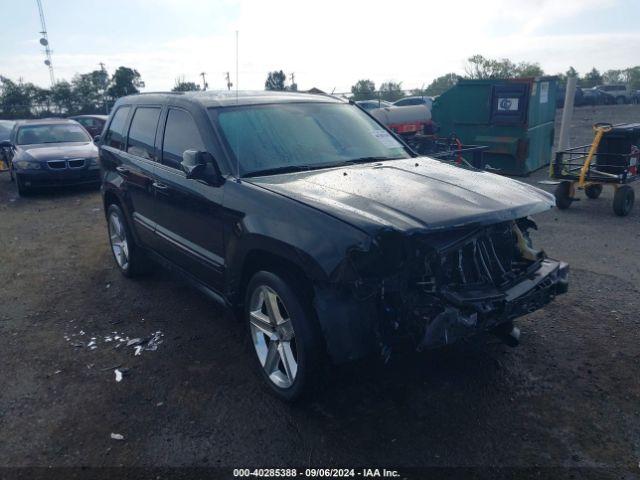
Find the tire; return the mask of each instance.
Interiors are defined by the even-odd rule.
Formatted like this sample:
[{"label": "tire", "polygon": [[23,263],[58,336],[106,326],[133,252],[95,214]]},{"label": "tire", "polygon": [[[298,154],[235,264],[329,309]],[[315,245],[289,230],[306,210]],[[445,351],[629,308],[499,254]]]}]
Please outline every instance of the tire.
[{"label": "tire", "polygon": [[33,189],[30,187],[25,186],[25,184],[24,180],[20,175],[16,175],[16,183],[17,189],[19,196],[23,197],[27,197],[33,193]]},{"label": "tire", "polygon": [[634,202],[635,195],[632,187],[628,185],[621,185],[616,191],[614,197],[613,205],[613,209],[615,214],[622,217],[627,216],[631,212]]},{"label": "tire", "polygon": [[295,288],[301,284],[285,274],[278,274],[266,271],[260,271],[251,278],[246,290],[244,307],[244,319],[249,335],[254,366],[270,392],[283,401],[292,402],[299,400],[312,393],[317,385],[321,364],[321,342],[311,302],[300,289]]},{"label": "tire", "polygon": [[150,262],[144,253],[135,243],[125,216],[119,205],[112,204],[108,207],[107,214],[107,230],[112,253],[116,264],[121,273],[126,277],[133,278],[146,274],[150,269]]},{"label": "tire", "polygon": [[562,210],[567,209],[571,206],[572,202],[571,193],[571,182],[563,181],[556,188],[554,194],[556,201],[556,207]]},{"label": "tire", "polygon": [[600,184],[590,184],[585,187],[585,192],[586,196],[590,199],[598,199],[601,194],[603,190],[603,186]]}]

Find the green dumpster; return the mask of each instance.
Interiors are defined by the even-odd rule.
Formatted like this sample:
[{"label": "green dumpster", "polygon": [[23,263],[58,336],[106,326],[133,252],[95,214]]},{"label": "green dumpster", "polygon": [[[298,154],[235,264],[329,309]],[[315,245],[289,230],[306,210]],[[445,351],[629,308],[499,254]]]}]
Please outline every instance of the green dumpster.
[{"label": "green dumpster", "polygon": [[551,159],[554,136],[554,122],[555,118],[557,81],[556,77],[539,77],[535,78],[499,80],[461,80],[453,87],[446,91],[435,100],[432,109],[432,118],[439,128],[438,136],[456,135],[464,144],[485,145],[489,147],[484,154],[484,159],[487,165],[506,174],[517,175],[526,175],[548,164]]}]

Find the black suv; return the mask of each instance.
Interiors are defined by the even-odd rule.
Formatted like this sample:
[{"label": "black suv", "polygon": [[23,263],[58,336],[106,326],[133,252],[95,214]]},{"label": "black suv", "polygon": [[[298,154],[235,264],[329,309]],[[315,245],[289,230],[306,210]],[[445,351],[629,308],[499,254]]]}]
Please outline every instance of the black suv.
[{"label": "black suv", "polygon": [[309,389],[325,361],[338,363],[375,355],[387,358],[393,350],[410,346],[417,350],[442,346],[489,330],[516,344],[517,331],[511,320],[539,308],[567,289],[568,266],[533,248],[527,232],[536,225],[528,216],[552,208],[554,197],[526,184],[482,171],[471,171],[419,156],[358,106],[328,96],[272,92],[242,93],[193,92],[189,93],[143,94],[118,100],[99,144],[108,232],[116,263],[125,276],[143,273],[150,258],[168,265],[220,303],[241,311],[254,347],[256,366],[273,393],[290,401]]}]

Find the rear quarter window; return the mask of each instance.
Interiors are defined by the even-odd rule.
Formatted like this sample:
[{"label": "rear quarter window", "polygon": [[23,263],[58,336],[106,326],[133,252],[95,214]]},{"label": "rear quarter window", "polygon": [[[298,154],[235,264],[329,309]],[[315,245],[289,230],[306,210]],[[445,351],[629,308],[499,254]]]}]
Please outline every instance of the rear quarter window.
[{"label": "rear quarter window", "polygon": [[130,109],[127,105],[119,108],[115,113],[107,131],[103,144],[120,150],[124,150],[124,133],[125,125]]}]

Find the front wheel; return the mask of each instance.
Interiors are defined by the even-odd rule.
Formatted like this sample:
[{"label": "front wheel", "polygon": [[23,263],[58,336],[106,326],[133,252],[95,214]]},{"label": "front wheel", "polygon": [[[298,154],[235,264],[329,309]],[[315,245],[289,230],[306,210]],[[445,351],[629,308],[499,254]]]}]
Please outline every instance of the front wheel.
[{"label": "front wheel", "polygon": [[21,175],[16,175],[16,181],[17,189],[19,196],[23,197],[28,196],[33,192],[32,188],[25,185],[25,182]]},{"label": "front wheel", "polygon": [[567,209],[570,207],[573,200],[571,197],[571,193],[572,187],[571,182],[567,181],[562,181],[556,188],[554,194],[557,208],[562,209]]},{"label": "front wheel", "polygon": [[268,271],[260,271],[253,276],[248,285],[245,298],[245,319],[249,333],[256,366],[260,376],[265,382],[271,392],[284,401],[294,401],[311,392],[317,383],[320,364],[319,334],[316,329],[310,301],[297,287],[300,283]]}]

